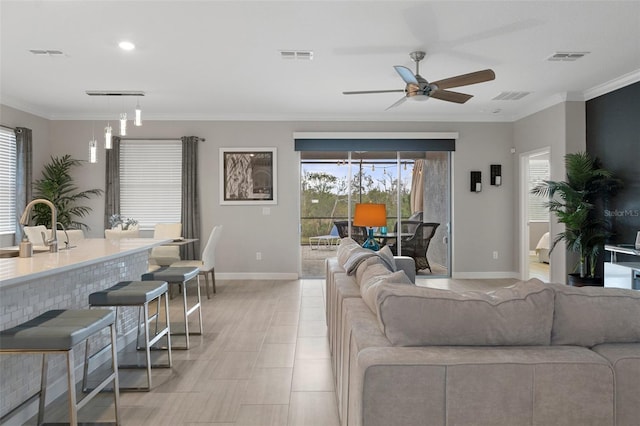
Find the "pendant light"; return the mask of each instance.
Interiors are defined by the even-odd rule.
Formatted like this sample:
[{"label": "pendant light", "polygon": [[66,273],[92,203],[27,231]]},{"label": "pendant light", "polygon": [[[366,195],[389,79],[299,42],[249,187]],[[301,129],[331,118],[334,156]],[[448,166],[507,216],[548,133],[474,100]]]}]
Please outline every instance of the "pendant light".
[{"label": "pendant light", "polygon": [[112,147],[112,126],[111,128],[109,121],[107,125],[105,128],[105,149],[111,149]]},{"label": "pendant light", "polygon": [[89,141],[89,159],[90,163],[94,164],[97,163],[97,142],[94,138]]},{"label": "pendant light", "polygon": [[134,124],[136,126],[141,126],[142,124],[141,112],[141,108],[139,102],[139,96],[137,99],[137,103],[135,111],[135,115]]},{"label": "pendant light", "polygon": [[125,112],[120,114],[120,136],[126,136],[127,128],[127,113]]}]

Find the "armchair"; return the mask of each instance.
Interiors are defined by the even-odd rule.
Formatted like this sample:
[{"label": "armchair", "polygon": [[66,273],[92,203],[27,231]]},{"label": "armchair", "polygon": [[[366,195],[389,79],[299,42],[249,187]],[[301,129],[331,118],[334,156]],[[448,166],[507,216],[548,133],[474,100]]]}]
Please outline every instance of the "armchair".
[{"label": "armchair", "polygon": [[[422,269],[428,269],[432,272],[427,256],[428,247],[440,223],[424,223],[413,221],[405,221],[401,223],[408,226],[412,225],[416,227],[414,234],[410,237],[406,239],[402,239],[402,255],[412,257],[415,262],[416,272]],[[389,246],[393,254],[397,256],[397,244],[393,244]]]}]

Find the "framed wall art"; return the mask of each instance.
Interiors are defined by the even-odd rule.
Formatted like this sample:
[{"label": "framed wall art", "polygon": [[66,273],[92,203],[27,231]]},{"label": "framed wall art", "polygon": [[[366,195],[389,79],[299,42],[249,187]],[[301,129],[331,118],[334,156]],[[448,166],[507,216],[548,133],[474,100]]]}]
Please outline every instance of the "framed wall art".
[{"label": "framed wall art", "polygon": [[277,204],[277,163],[276,148],[220,148],[220,204],[225,205]]}]

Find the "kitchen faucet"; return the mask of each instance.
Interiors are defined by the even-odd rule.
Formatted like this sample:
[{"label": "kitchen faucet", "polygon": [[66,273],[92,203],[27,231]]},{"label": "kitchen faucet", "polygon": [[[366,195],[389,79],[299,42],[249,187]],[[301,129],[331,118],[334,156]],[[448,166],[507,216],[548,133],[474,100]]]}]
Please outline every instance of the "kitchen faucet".
[{"label": "kitchen faucet", "polygon": [[51,214],[52,224],[54,224],[51,239],[45,240],[45,244],[49,247],[49,251],[53,253],[58,251],[58,246],[56,229],[57,219],[57,213],[56,209],[54,205],[51,201],[44,199],[36,199],[28,203],[25,209],[23,214],[20,219],[19,223],[24,226],[29,224],[30,218],[30,214],[32,209],[34,205],[39,204],[44,204],[48,206],[51,210]]}]

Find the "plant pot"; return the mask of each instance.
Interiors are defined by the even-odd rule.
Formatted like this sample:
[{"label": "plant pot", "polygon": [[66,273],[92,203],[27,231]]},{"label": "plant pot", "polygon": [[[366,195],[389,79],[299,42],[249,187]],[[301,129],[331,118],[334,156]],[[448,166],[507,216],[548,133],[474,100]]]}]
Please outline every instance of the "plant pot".
[{"label": "plant pot", "polygon": [[604,286],[603,278],[599,276],[591,277],[587,277],[581,278],[580,275],[581,274],[573,273],[568,275],[568,285],[573,286],[579,287],[586,286]]}]

